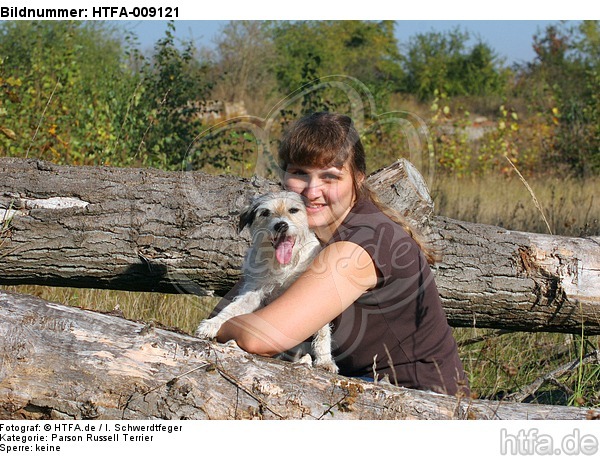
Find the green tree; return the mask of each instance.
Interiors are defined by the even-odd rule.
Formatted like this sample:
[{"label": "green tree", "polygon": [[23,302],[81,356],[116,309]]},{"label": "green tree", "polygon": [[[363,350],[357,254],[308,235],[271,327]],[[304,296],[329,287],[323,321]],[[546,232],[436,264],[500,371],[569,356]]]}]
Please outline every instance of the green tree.
[{"label": "green tree", "polygon": [[600,87],[598,49],[600,30],[600,21],[585,21],[576,26],[565,23],[552,24],[533,37],[536,59],[521,70],[521,93],[525,94],[533,108],[547,117],[549,123],[555,123],[554,135],[551,148],[544,152],[545,161],[551,166],[564,163],[574,172],[579,175],[600,169],[600,106],[599,95]]},{"label": "green tree", "polygon": [[205,62],[198,58],[192,43],[175,43],[173,22],[169,24],[165,37],[158,41],[150,57],[145,57],[136,47],[135,39],[104,23],[57,21],[18,21],[0,23],[0,97],[0,149],[4,155],[33,156],[60,163],[81,164],[143,165],[170,168],[180,167],[191,144],[201,129],[201,119],[195,115],[201,106],[198,102],[206,98],[212,85]]},{"label": "green tree", "polygon": [[[277,53],[277,59],[275,68],[279,89],[282,94],[289,94],[308,84],[334,75],[355,78],[368,87],[382,109],[384,108],[389,94],[396,89],[402,78],[402,72],[397,42],[393,32],[394,25],[392,21],[373,22],[369,21],[299,21],[273,23],[273,39]],[[329,108],[342,108],[341,104],[347,102],[347,98],[334,90],[322,92],[318,95],[307,95],[310,99],[304,100],[303,111]]]},{"label": "green tree", "polygon": [[466,95],[484,96],[502,94],[506,86],[508,74],[491,48],[483,42],[478,42],[469,49],[467,45],[469,34],[457,28],[448,32],[432,32],[415,35],[409,42],[407,55],[404,60],[404,66],[406,74],[404,81],[404,91],[415,95],[422,100],[430,100],[437,93],[444,93],[449,96]]},{"label": "green tree", "polygon": [[87,23],[58,21],[10,21],[0,23],[0,55],[2,59],[0,77],[5,81],[14,81],[11,90],[2,101],[3,124],[16,133],[13,139],[5,137],[0,140],[0,148],[4,154],[37,156],[59,162],[82,163],[95,163],[101,160],[101,150],[115,134],[112,118],[118,106],[113,102],[120,97],[129,75],[123,65],[121,41],[115,37],[114,30],[102,23],[91,22]]},{"label": "green tree", "polygon": [[197,58],[195,48],[192,42],[183,43],[183,49],[179,48],[174,36],[175,26],[170,22],[164,37],[157,42],[151,59],[144,64],[141,70],[141,90],[144,94],[136,107],[137,113],[145,118],[143,122],[138,122],[139,152],[145,159],[147,165],[168,169],[179,169],[185,162],[186,156],[196,137],[202,130],[201,118],[197,116],[202,110],[201,102],[209,96],[213,84],[208,65]]}]

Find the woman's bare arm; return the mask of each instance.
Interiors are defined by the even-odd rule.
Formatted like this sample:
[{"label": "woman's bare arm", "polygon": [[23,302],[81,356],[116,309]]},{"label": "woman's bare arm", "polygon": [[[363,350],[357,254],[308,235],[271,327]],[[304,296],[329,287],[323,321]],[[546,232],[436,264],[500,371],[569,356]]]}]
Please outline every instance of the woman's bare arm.
[{"label": "woman's bare arm", "polygon": [[350,242],[337,242],[324,248],[311,265],[289,289],[269,305],[252,313],[232,318],[223,324],[217,336],[219,343],[234,339],[241,348],[249,352],[266,356],[272,356],[294,347],[308,338],[331,321],[353,303],[366,291],[375,286],[377,279],[376,269],[370,256],[362,247]]}]

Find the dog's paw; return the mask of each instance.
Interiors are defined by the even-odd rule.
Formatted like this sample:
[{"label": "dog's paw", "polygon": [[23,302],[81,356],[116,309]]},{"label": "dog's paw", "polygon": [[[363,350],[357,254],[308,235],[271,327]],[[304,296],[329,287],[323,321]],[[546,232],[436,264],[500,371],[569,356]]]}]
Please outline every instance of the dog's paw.
[{"label": "dog's paw", "polygon": [[295,360],[295,364],[305,365],[310,366],[312,366],[312,360],[311,355],[307,353],[307,354],[304,355],[296,361]]},{"label": "dog's paw", "polygon": [[337,374],[339,370],[338,366],[337,366],[333,360],[334,359],[318,359],[318,358],[313,362],[314,367],[317,367],[325,370],[332,373]]},{"label": "dog's paw", "polygon": [[195,336],[200,338],[209,339],[215,338],[221,326],[221,324],[213,319],[202,320],[195,332]]}]

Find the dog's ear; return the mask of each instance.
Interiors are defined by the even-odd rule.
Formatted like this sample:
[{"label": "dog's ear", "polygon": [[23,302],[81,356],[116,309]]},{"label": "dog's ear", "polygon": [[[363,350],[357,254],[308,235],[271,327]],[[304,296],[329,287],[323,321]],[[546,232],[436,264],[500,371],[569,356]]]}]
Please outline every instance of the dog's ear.
[{"label": "dog's ear", "polygon": [[245,226],[251,226],[255,218],[258,205],[255,201],[253,204],[248,205],[241,211],[238,226],[238,232],[241,232]]}]

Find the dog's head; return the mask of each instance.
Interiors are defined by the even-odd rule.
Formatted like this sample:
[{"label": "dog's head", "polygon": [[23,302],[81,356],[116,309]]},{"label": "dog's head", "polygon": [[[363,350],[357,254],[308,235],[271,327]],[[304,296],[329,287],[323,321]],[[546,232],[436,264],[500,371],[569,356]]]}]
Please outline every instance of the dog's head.
[{"label": "dog's head", "polygon": [[261,244],[261,248],[272,246],[277,262],[282,265],[286,265],[293,261],[294,247],[297,243],[303,244],[309,233],[306,210],[305,206],[300,196],[293,192],[279,192],[277,193],[269,193],[255,198],[240,214],[239,227],[240,232],[244,227],[249,226],[255,244]]}]

